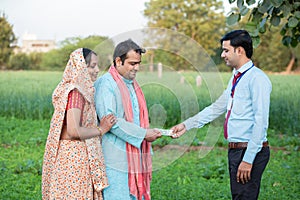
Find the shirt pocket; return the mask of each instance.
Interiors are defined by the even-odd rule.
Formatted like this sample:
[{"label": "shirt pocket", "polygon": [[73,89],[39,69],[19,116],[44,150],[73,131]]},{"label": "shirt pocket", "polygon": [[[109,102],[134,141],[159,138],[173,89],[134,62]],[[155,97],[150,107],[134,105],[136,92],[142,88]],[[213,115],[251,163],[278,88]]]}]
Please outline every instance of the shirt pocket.
[{"label": "shirt pocket", "polygon": [[247,112],[247,107],[249,106],[249,102],[251,102],[250,94],[249,90],[245,87],[241,88],[238,88],[235,90],[233,104],[232,109],[232,113],[233,113],[238,116],[240,116]]}]

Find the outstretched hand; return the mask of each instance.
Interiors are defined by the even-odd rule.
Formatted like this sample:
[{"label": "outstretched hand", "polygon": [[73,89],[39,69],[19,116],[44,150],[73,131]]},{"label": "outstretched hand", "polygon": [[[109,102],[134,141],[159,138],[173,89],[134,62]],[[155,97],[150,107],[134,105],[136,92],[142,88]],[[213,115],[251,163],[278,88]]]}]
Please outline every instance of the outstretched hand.
[{"label": "outstretched hand", "polygon": [[173,134],[171,136],[173,139],[181,137],[186,131],[187,131],[185,126],[182,122],[181,124],[179,124],[171,128],[171,129],[173,132]]}]

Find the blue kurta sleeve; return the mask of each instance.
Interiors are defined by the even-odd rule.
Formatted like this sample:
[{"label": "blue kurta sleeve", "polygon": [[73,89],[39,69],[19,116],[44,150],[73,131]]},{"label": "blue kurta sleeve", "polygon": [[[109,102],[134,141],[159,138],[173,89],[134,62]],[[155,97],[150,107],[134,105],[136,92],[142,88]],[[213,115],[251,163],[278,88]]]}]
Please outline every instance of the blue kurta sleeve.
[{"label": "blue kurta sleeve", "polygon": [[140,148],[140,146],[145,137],[146,133],[146,129],[142,128],[134,123],[127,122],[124,118],[125,115],[124,112],[121,95],[116,83],[113,79],[109,73],[107,73],[100,78],[99,78],[95,84],[96,91],[95,94],[95,104],[98,117],[100,120],[104,116],[111,113],[115,115],[118,119],[118,121],[106,135],[110,137],[116,137],[125,141],[138,148]]}]

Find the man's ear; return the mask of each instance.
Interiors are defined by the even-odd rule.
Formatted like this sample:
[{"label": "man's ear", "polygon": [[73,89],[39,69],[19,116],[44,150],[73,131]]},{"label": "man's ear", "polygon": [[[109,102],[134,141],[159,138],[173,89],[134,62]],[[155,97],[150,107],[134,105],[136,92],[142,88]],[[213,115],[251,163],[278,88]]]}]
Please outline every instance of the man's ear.
[{"label": "man's ear", "polygon": [[122,61],[120,57],[116,57],[115,61],[116,63],[116,67],[120,67],[122,65]]},{"label": "man's ear", "polygon": [[242,54],[246,55],[245,49],[243,47],[239,46],[238,48],[237,46],[237,52],[240,56]]}]

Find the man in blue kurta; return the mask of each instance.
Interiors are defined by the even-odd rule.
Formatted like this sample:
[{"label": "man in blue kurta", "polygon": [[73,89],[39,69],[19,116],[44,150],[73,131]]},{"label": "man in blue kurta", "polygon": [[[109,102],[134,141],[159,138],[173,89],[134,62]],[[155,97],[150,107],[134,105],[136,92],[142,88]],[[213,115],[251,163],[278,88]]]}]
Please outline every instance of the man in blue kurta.
[{"label": "man in blue kurta", "polygon": [[118,122],[114,125],[110,131],[103,136],[102,141],[103,150],[109,185],[103,192],[103,196],[105,200],[128,199],[150,199],[151,161],[151,153],[151,142],[162,136],[161,133],[154,129],[148,129],[148,114],[146,105],[143,94],[135,79],[137,73],[141,62],[141,54],[146,51],[129,39],[118,44],[115,49],[113,56],[113,63],[108,72],[98,79],[95,84],[96,91],[95,98],[96,109],[99,120],[103,116],[112,113],[118,118]]}]

